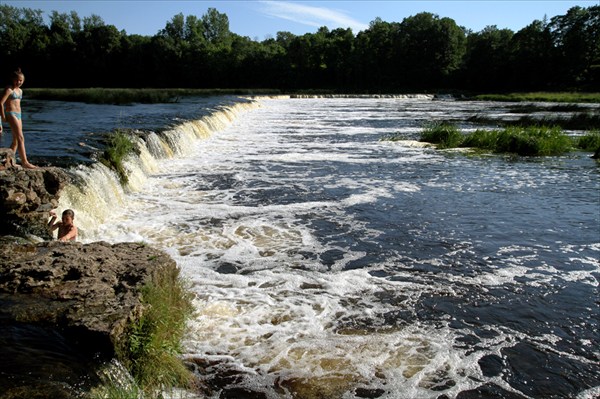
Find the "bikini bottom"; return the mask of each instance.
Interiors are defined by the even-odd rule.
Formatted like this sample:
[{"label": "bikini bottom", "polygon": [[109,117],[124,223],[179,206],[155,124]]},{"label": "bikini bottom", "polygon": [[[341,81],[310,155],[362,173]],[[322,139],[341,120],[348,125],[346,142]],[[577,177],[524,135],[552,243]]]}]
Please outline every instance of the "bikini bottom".
[{"label": "bikini bottom", "polygon": [[11,115],[15,117],[16,119],[21,120],[21,112],[9,111],[8,112],[7,110],[6,115]]}]

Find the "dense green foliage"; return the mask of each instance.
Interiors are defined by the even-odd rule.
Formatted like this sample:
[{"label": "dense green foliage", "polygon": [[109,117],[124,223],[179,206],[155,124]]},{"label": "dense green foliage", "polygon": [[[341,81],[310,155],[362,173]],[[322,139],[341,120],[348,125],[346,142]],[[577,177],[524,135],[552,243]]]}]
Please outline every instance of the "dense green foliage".
[{"label": "dense green foliage", "polygon": [[573,7],[565,14],[542,21],[535,21],[517,32],[490,26],[479,32],[473,32],[457,25],[454,20],[424,12],[406,18],[400,22],[387,22],[377,18],[363,31],[355,33],[348,29],[329,29],[325,27],[300,36],[287,32],[278,32],[275,37],[259,41],[230,32],[228,16],[210,7],[202,17],[176,15],[154,36],[131,35],[93,15],[81,19],[75,12],[65,13],[53,12],[47,24],[41,11],[0,4],[0,64],[5,75],[19,65],[26,74],[29,87],[103,87],[154,88],[175,87],[198,88],[267,88],[289,91],[312,89],[342,92],[393,92],[446,89],[480,91],[571,90],[600,91],[600,6]]},{"label": "dense green foliage", "polygon": [[421,141],[437,144],[439,148],[475,148],[497,153],[510,153],[525,156],[547,156],[560,155],[571,150],[574,145],[573,140],[562,131],[561,127],[536,126],[538,125],[524,127],[520,126],[513,126],[498,130],[489,130],[479,129],[469,134],[462,134],[455,125],[443,123],[431,127],[427,127],[422,131]]}]

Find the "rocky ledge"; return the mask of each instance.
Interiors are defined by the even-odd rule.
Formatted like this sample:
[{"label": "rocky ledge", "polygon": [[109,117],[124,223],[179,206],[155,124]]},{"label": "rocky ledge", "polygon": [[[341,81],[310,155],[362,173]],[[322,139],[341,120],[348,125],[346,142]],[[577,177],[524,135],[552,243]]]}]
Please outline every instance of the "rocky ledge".
[{"label": "rocky ledge", "polygon": [[[73,386],[94,385],[97,381],[90,380],[88,366],[97,367],[101,359],[113,359],[126,345],[132,326],[142,318],[148,308],[142,297],[142,288],[166,276],[177,278],[179,272],[175,261],[164,252],[140,243],[127,243],[111,244],[104,242],[88,243],[47,241],[34,243],[23,238],[51,239],[47,226],[49,211],[57,207],[61,191],[70,181],[68,173],[59,168],[43,168],[27,170],[15,165],[13,152],[7,149],[0,149],[0,358],[4,359],[0,364],[0,398],[69,398],[78,396],[73,394]],[[77,358],[85,354],[83,362],[75,369],[72,360],[65,360],[67,351]],[[34,348],[49,342],[52,346],[52,355]],[[64,386],[72,387],[65,393]],[[71,371],[63,373],[68,367]]]},{"label": "rocky ledge", "polygon": [[49,211],[57,207],[60,192],[71,179],[63,169],[53,167],[33,169],[24,169],[14,164],[14,153],[9,149],[0,149],[0,216],[0,235],[14,235],[21,236],[34,235],[46,239],[51,238],[46,226],[49,216]]},{"label": "rocky ledge", "polygon": [[159,273],[177,269],[174,260],[163,252],[142,244],[132,243],[109,244],[104,242],[85,244],[75,243],[45,242],[33,245],[7,243],[0,245],[0,317],[18,322],[50,325],[68,333],[77,332],[79,341],[84,345],[88,344],[105,352],[111,352],[112,348],[120,342],[129,323],[138,319],[143,310],[140,298],[140,288],[151,281]]}]

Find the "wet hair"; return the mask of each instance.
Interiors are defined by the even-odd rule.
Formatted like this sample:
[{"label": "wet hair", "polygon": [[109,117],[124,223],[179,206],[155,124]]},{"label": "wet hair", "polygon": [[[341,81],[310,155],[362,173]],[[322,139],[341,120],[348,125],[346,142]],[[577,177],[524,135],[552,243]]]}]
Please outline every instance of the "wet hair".
[{"label": "wet hair", "polygon": [[73,220],[75,217],[74,210],[68,209],[64,211],[63,210],[62,216],[70,216]]}]

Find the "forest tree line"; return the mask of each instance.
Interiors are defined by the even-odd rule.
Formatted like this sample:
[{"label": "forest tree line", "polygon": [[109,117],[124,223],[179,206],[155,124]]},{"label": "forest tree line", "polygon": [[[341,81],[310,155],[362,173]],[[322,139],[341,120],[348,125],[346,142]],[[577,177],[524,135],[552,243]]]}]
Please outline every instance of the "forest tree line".
[{"label": "forest tree line", "polygon": [[103,87],[268,88],[289,91],[314,89],[342,92],[402,92],[426,90],[508,91],[561,90],[600,91],[600,6],[572,7],[566,14],[535,21],[517,32],[492,26],[473,32],[457,25],[453,19],[425,12],[408,17],[401,22],[387,22],[377,17],[364,31],[354,34],[351,29],[321,27],[314,33],[295,35],[289,32],[279,32],[273,37],[258,41],[230,32],[228,16],[210,7],[202,17],[179,14],[167,21],[164,28],[152,36],[129,34],[105,23],[97,14],[81,18],[76,12],[66,13],[52,12],[47,23],[41,10],[0,5],[0,67],[5,74],[17,66],[23,68],[29,87]]}]

